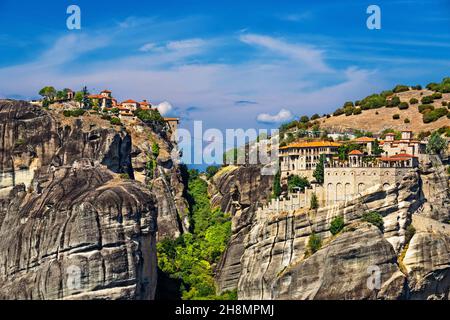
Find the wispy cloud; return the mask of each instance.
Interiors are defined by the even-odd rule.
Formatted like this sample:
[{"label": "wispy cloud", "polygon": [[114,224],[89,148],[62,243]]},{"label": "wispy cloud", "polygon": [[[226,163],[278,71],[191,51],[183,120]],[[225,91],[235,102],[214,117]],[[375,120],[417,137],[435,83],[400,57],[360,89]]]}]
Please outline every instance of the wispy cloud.
[{"label": "wispy cloud", "polygon": [[326,64],[324,60],[324,51],[310,45],[293,43],[268,36],[255,34],[246,34],[239,37],[241,41],[247,44],[261,47],[286,57],[303,64],[307,67],[317,72],[330,72],[331,70]]}]

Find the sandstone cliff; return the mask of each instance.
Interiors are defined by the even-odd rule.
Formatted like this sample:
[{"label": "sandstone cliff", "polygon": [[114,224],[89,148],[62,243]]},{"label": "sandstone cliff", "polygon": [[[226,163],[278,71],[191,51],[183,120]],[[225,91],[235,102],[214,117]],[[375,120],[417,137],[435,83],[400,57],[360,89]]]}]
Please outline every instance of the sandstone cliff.
[{"label": "sandstone cliff", "polygon": [[[43,299],[153,299],[157,281],[156,242],[158,237],[176,237],[187,228],[180,217],[185,211],[186,204],[182,196],[184,189],[177,164],[170,163],[170,153],[173,147],[165,132],[155,130],[139,121],[123,126],[114,126],[97,115],[89,114],[76,118],[64,118],[59,105],[46,111],[25,102],[0,100],[0,298]],[[151,159],[151,146],[154,141],[159,145],[160,151],[155,160],[156,166],[151,174],[146,172],[147,164]],[[162,227],[158,235],[158,222]]]}]

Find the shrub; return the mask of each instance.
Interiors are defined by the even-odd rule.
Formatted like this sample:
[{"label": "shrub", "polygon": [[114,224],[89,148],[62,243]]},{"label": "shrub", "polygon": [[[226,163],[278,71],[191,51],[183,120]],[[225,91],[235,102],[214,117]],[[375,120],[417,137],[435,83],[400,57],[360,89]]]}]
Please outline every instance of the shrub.
[{"label": "shrub", "polygon": [[394,92],[391,90],[387,90],[383,91],[379,94],[384,97],[385,97],[385,98],[390,96],[393,95]]},{"label": "shrub", "polygon": [[310,253],[312,254],[316,252],[320,249],[322,245],[322,241],[320,237],[313,232],[310,236],[308,242],[308,248]]},{"label": "shrub", "polygon": [[320,118],[320,117],[317,113],[311,116],[311,120],[316,120]]},{"label": "shrub", "polygon": [[429,104],[421,104],[423,105],[419,105],[418,110],[419,108],[419,112],[423,114],[423,113],[434,110],[434,106]]},{"label": "shrub", "polygon": [[433,82],[428,84],[427,83],[426,88],[430,90],[435,91],[439,90],[439,85],[440,84],[436,83]]},{"label": "shrub", "polygon": [[158,144],[159,143],[153,142],[152,145],[152,153],[155,159],[156,158],[158,157],[160,152],[160,148]]},{"label": "shrub", "polygon": [[338,116],[344,114],[344,110],[340,108],[336,110],[335,111],[333,114],[333,116]]},{"label": "shrub", "polygon": [[301,117],[300,120],[301,123],[308,123],[309,121],[309,117],[305,115]]},{"label": "shrub", "polygon": [[422,96],[421,103],[424,104],[428,104],[433,103],[434,99],[432,96],[424,96],[423,98]]},{"label": "shrub", "polygon": [[354,107],[354,103],[352,101],[349,101],[345,102],[343,107],[345,108],[346,107]]},{"label": "shrub", "polygon": [[394,114],[393,117],[394,120],[396,120],[400,119],[400,115],[398,114]]},{"label": "shrub", "polygon": [[83,109],[75,109],[73,110],[65,110],[63,111],[63,115],[66,117],[76,117],[84,115],[86,111]]},{"label": "shrub", "polygon": [[206,174],[208,179],[210,179],[219,171],[219,167],[217,166],[215,166],[211,165],[206,168]]},{"label": "shrub", "polygon": [[345,115],[348,116],[352,115],[353,113],[353,109],[351,108],[347,108],[345,111]]},{"label": "shrub", "polygon": [[406,124],[410,123],[410,119],[409,118],[405,118],[404,121],[405,125]]},{"label": "shrub", "polygon": [[399,97],[393,97],[393,98],[387,101],[386,107],[390,108],[395,107],[399,105],[400,105],[401,102]]},{"label": "shrub", "polygon": [[405,91],[409,91],[409,87],[405,85],[397,85],[393,90],[394,93],[405,92]]},{"label": "shrub", "polygon": [[415,98],[411,98],[409,102],[411,104],[416,104],[420,101],[419,100]]},{"label": "shrub", "polygon": [[312,210],[318,209],[319,206],[317,197],[315,193],[313,193],[311,197],[310,204],[310,209],[314,209]]},{"label": "shrub", "polygon": [[384,222],[382,217],[378,212],[374,211],[370,212],[365,212],[362,217],[362,221],[368,222],[377,227],[383,232],[384,230]]},{"label": "shrub", "polygon": [[405,110],[409,108],[409,104],[406,102],[401,102],[398,106],[399,109],[401,110]]},{"label": "shrub", "polygon": [[342,231],[345,225],[344,219],[342,216],[338,216],[331,221],[330,228],[330,232],[334,235],[338,234],[341,230]]},{"label": "shrub", "polygon": [[426,123],[434,122],[435,121],[442,117],[447,115],[448,113],[448,112],[447,108],[437,108],[437,109],[427,112],[426,111],[423,115],[423,122]]},{"label": "shrub", "polygon": [[127,173],[122,173],[119,175],[121,179],[125,180],[129,180],[130,178],[129,174]]},{"label": "shrub", "polygon": [[416,85],[410,88],[414,89],[412,90],[422,90],[422,86],[420,85]]},{"label": "shrub", "polygon": [[113,125],[121,125],[121,122],[119,118],[111,118],[110,123]]},{"label": "shrub", "polygon": [[360,103],[362,111],[363,110],[380,108],[386,105],[386,99],[383,95],[374,94],[364,98]]},{"label": "shrub", "polygon": [[362,112],[361,108],[355,108],[353,112],[354,115],[358,115],[362,113]]},{"label": "shrub", "polygon": [[448,106],[448,102],[446,101],[442,101],[441,105],[442,103],[442,106]]},{"label": "shrub", "polygon": [[412,238],[416,232],[416,230],[413,225],[409,225],[406,230],[405,233],[405,243],[409,243]]},{"label": "shrub", "polygon": [[431,97],[436,100],[437,99],[441,99],[442,97],[442,93],[438,92],[436,92],[432,94]]},{"label": "shrub", "polygon": [[360,100],[356,100],[355,102],[355,106],[360,106],[361,102]]},{"label": "shrub", "polygon": [[44,99],[42,103],[42,107],[45,109],[48,109],[51,103],[50,100],[46,99]]}]

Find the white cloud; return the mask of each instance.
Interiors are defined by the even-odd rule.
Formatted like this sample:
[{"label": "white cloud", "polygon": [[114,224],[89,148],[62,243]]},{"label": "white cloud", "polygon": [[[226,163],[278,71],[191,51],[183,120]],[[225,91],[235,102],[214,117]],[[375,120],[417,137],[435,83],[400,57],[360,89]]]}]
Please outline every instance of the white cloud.
[{"label": "white cloud", "polygon": [[246,44],[259,46],[289,58],[294,61],[302,63],[307,67],[317,72],[328,72],[332,71],[326,64],[323,56],[324,52],[310,45],[300,44],[294,44],[275,38],[267,36],[255,34],[240,35],[240,40]]},{"label": "white cloud", "polygon": [[155,106],[158,110],[162,116],[168,115],[173,109],[172,105],[169,102],[165,101]]},{"label": "white cloud", "polygon": [[152,43],[147,43],[140,47],[139,51],[146,52],[151,51],[156,48],[156,44]]},{"label": "white cloud", "polygon": [[192,49],[199,48],[205,45],[205,41],[201,39],[188,39],[184,40],[176,41],[171,41],[167,43],[166,47],[170,50],[179,50]]},{"label": "white cloud", "polygon": [[257,116],[257,121],[263,123],[271,124],[276,123],[287,121],[293,118],[293,114],[289,110],[285,109],[281,109],[277,114],[273,115],[271,115],[267,113],[262,113]]}]

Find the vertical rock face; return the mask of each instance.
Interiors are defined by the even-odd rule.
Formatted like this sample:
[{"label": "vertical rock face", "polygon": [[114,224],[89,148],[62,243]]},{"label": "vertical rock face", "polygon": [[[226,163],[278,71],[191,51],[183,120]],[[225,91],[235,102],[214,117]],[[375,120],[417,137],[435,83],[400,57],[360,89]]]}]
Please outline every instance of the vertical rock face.
[{"label": "vertical rock face", "polygon": [[[250,205],[241,211],[241,190],[250,190],[244,199],[250,199],[252,204],[261,203],[268,195],[272,182],[253,179],[255,173],[248,167],[235,168],[215,177],[211,187],[212,203],[233,214],[233,235],[226,252],[217,268],[217,279],[221,290],[238,289],[238,299],[448,299],[450,287],[449,280],[449,248],[450,225],[441,221],[448,222],[448,178],[440,159],[430,158],[429,163],[422,168],[410,171],[399,184],[385,190],[381,186],[370,190],[357,199],[340,204],[315,210],[303,209],[292,212],[255,212],[255,206]],[[383,233],[375,227],[361,221],[362,213],[376,210],[383,217],[384,227]],[[346,228],[335,237],[329,232],[331,220],[338,216],[344,217]],[[313,232],[322,239],[322,248],[312,255],[308,253],[308,240]],[[406,234],[411,223],[417,231],[410,241]]]},{"label": "vertical rock face", "polygon": [[0,229],[0,298],[5,299],[153,299],[156,285],[156,271],[155,238],[157,213],[152,195],[144,188],[131,181],[125,181],[115,178],[104,166],[92,166],[89,161],[81,161],[67,167],[63,167],[38,175],[36,183],[38,192],[29,193],[21,186],[15,187],[11,193],[9,199],[2,199]]},{"label": "vertical rock face", "polygon": [[223,212],[228,212],[232,214],[232,235],[229,244],[218,265],[216,275],[216,279],[220,292],[222,292],[236,289],[241,269],[240,260],[244,251],[244,240],[249,231],[254,219],[254,214],[259,205],[265,204],[270,196],[273,180],[273,176],[261,175],[261,167],[257,166],[250,166],[246,167],[228,167],[215,175],[208,191],[212,196],[211,201],[213,207],[220,207]]},{"label": "vertical rock face", "polygon": [[[120,127],[111,125],[97,115],[88,115],[78,118],[64,118],[59,110],[46,111],[24,102],[0,100],[0,299],[154,299],[157,277],[156,251],[158,207],[163,208],[164,215],[177,218],[177,208],[163,205],[162,200],[183,192],[181,179],[175,165],[164,169],[162,158],[170,152],[171,144],[166,141],[163,133],[156,133],[142,123],[143,132],[137,132],[135,127]],[[156,162],[167,183],[167,188],[162,190],[152,190],[142,182],[132,180],[142,176],[152,145],[146,141],[150,135],[157,136],[162,155]],[[180,232],[180,227],[177,223],[168,233]],[[129,180],[118,174],[127,174]]]}]

